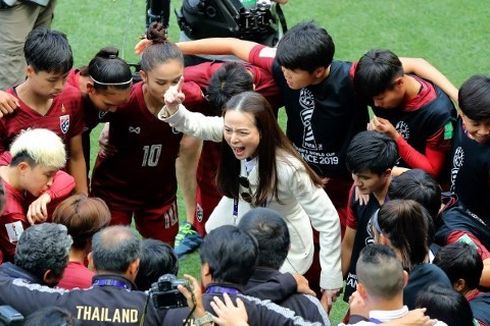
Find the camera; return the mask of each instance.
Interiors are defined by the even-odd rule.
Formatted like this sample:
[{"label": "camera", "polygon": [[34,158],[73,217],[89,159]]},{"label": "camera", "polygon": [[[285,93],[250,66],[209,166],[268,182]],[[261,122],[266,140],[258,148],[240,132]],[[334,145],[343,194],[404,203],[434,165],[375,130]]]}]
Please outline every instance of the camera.
[{"label": "camera", "polygon": [[20,314],[17,310],[12,307],[8,305],[4,305],[0,306],[0,325],[23,325],[24,318],[22,314]]},{"label": "camera", "polygon": [[280,6],[276,6],[271,0],[257,0],[254,6],[249,8],[245,6],[238,0],[200,0],[184,1],[182,7],[179,11],[176,11],[177,19],[180,29],[184,32],[186,36],[192,39],[199,39],[209,37],[235,37],[248,40],[252,40],[264,44],[272,46],[278,41],[279,28],[278,23],[281,22],[281,27],[287,28],[284,21],[284,26],[279,16]]},{"label": "camera", "polygon": [[248,9],[242,7],[239,11],[239,15],[237,21],[239,28],[240,34],[237,36],[243,39],[255,40],[261,43],[267,44],[267,41],[262,37],[276,34],[277,30],[277,20],[271,11],[272,3],[270,0],[257,0],[255,7]]},{"label": "camera", "polygon": [[154,305],[159,309],[168,309],[187,306],[187,301],[185,297],[180,292],[177,288],[178,285],[182,285],[191,291],[190,283],[186,280],[181,279],[177,279],[175,275],[171,274],[165,274],[160,276],[157,282],[153,283],[150,290],[150,296],[153,301]]},{"label": "camera", "polygon": [[256,2],[256,6],[258,9],[265,10],[270,10],[273,4],[271,0],[257,0]]}]

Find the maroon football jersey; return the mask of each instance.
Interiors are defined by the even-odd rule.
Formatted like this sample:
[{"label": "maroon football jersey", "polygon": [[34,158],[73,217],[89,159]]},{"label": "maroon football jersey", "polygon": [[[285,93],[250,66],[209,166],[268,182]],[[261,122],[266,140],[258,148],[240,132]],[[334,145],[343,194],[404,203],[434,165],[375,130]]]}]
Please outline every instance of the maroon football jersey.
[{"label": "maroon football jersey", "polygon": [[144,207],[159,206],[175,198],[177,186],[175,171],[175,161],[178,155],[180,141],[183,135],[175,131],[166,123],[160,120],[147,109],[143,96],[142,83],[137,83],[132,88],[129,102],[110,116],[109,144],[116,148],[116,153],[109,157],[99,153],[92,176],[92,193],[109,202],[114,209],[133,210]]},{"label": "maroon football jersey", "polygon": [[2,180],[2,181],[5,193],[5,204],[4,209],[1,215],[0,230],[0,251],[4,261],[13,261],[16,243],[18,241],[23,230],[29,227],[30,225],[27,220],[26,215],[27,201],[24,192],[17,190],[7,183]]},{"label": "maroon football jersey", "polygon": [[[48,129],[56,133],[63,141],[69,150],[69,140],[83,131],[84,124],[81,95],[79,90],[69,85],[65,85],[64,89],[59,95],[54,98],[51,106],[45,115],[40,114],[28,106],[19,98],[20,107],[12,113],[3,117],[0,121],[0,153],[8,150],[13,139],[23,130],[30,128],[43,128]],[[18,98],[14,87],[6,91]]]},{"label": "maroon football jersey", "polygon": [[[184,103],[185,106],[191,110],[196,111],[203,111],[202,107],[208,104],[207,103],[203,95],[204,95],[209,84],[212,75],[225,63],[221,62],[207,62],[193,66],[185,67],[184,72],[184,78],[185,82],[183,87],[183,91],[186,97]],[[264,96],[270,103],[275,111],[281,106],[281,99],[279,90],[271,74],[268,70],[244,62],[246,69],[250,71],[254,78],[255,91]]]}]

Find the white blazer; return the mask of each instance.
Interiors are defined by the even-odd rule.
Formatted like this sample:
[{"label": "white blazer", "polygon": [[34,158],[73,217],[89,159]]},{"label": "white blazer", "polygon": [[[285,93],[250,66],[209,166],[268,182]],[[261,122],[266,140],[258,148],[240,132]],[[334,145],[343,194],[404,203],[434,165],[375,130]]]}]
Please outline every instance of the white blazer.
[{"label": "white blazer", "polygon": [[[320,262],[321,266],[320,287],[324,289],[342,288],[342,277],[340,263],[340,225],[338,215],[330,199],[323,189],[314,185],[301,162],[296,158],[282,151],[276,152],[278,182],[277,187],[279,201],[272,195],[268,202],[267,207],[278,211],[286,221],[290,233],[291,245],[286,261],[281,268],[281,272],[287,272],[304,274],[312,264],[314,252],[312,225],[320,234]],[[181,105],[175,114],[166,118],[162,115],[163,108],[159,115],[160,119],[167,122],[177,130],[207,140],[218,142],[223,141],[223,132],[224,126],[222,117],[210,117],[194,112],[190,112]],[[240,197],[238,204],[238,218],[235,222],[233,215],[234,199],[224,196],[212,213],[206,225],[207,232],[222,225],[238,223],[240,218],[252,207]],[[248,176],[251,191],[256,192],[258,184],[258,168],[261,158]],[[245,163],[241,160],[241,175],[246,177]],[[241,187],[239,193],[249,190]]]}]

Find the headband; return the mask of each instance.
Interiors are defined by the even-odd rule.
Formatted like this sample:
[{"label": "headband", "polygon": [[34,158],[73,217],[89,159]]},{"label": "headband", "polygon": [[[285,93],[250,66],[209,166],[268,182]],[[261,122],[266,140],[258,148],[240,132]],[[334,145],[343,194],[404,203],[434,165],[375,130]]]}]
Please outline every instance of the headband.
[{"label": "headband", "polygon": [[100,85],[107,86],[115,86],[126,85],[132,83],[133,79],[132,76],[128,81],[122,82],[108,82],[110,83],[102,82],[98,81],[91,76],[89,75],[93,82],[96,83]]},{"label": "headband", "polygon": [[379,211],[381,209],[377,209],[375,213],[373,215],[371,220],[372,222],[372,224],[377,232],[381,234],[382,233],[383,233],[380,227],[378,219]]}]

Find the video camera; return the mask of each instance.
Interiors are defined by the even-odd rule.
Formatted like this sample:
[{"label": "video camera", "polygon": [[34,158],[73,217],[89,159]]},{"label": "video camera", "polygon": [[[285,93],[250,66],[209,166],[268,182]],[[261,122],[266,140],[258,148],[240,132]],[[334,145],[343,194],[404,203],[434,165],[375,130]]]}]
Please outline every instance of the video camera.
[{"label": "video camera", "polygon": [[239,0],[197,0],[195,1],[184,1],[181,10],[175,11],[180,29],[191,39],[199,39],[209,37],[233,37],[250,40],[271,46],[273,46],[287,29],[286,23],[280,5],[277,5],[270,0],[257,0],[253,6],[245,5]]},{"label": "video camera", "polygon": [[180,292],[177,288],[178,285],[182,285],[191,291],[190,283],[186,280],[181,279],[177,279],[175,275],[171,274],[165,274],[160,276],[157,282],[153,283],[149,292],[150,293],[150,297],[153,301],[154,306],[160,309],[170,309],[174,308],[187,306],[187,300]]},{"label": "video camera", "polygon": [[17,310],[12,307],[8,305],[3,305],[1,306],[0,307],[0,325],[10,326],[23,325],[24,318],[22,314],[20,314]]}]

